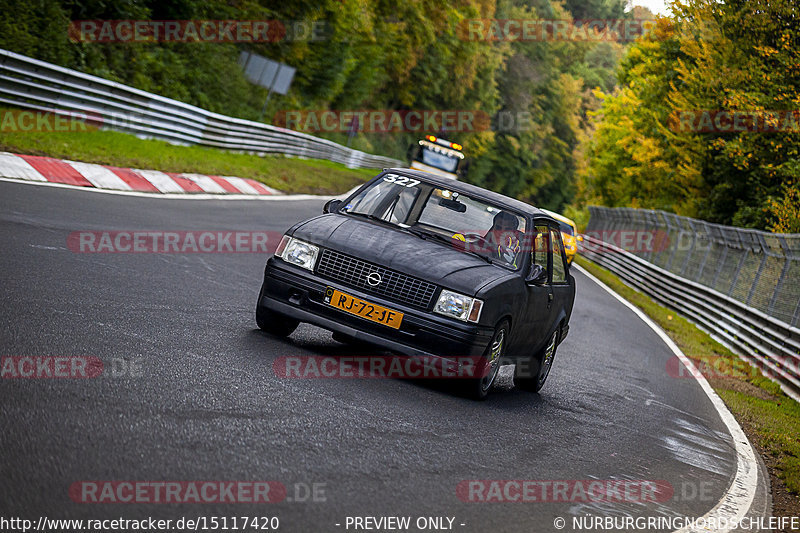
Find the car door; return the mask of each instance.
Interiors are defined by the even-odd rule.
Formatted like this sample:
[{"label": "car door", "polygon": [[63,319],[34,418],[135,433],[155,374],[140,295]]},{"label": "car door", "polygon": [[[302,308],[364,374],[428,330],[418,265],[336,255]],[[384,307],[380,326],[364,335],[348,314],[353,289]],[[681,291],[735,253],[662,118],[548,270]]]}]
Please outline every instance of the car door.
[{"label": "car door", "polygon": [[561,233],[558,226],[551,226],[552,260],[551,283],[551,288],[553,296],[551,310],[551,324],[548,331],[557,323],[571,315],[575,292],[574,278],[570,275]]},{"label": "car door", "polygon": [[527,328],[527,353],[531,354],[540,349],[545,343],[554,319],[552,315],[552,305],[554,297],[552,279],[551,227],[544,221],[535,221],[531,252],[531,268],[537,265],[545,269],[547,273],[546,278],[543,282],[537,282],[526,280],[525,287],[527,294],[527,304],[525,312]]}]

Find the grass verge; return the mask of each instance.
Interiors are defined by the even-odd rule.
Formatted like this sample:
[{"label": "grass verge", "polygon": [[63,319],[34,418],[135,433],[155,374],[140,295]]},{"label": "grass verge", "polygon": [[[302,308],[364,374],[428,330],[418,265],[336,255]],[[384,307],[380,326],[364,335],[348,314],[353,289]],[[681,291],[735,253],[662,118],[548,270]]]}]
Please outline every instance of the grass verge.
[{"label": "grass verge", "polygon": [[269,186],[287,193],[330,194],[341,194],[379,173],[379,169],[350,169],[343,165],[325,160],[308,160],[278,156],[262,157],[196,146],[180,146],[157,140],[144,140],[126,133],[88,129],[84,131],[3,131],[0,135],[0,151],[31,155],[39,155],[108,165],[174,172],[187,172],[212,175],[236,176],[255,179]]},{"label": "grass verge", "polygon": [[687,357],[693,360],[717,393],[721,397],[762,456],[771,474],[775,516],[796,516],[800,511],[800,441],[800,404],[785,395],[778,385],[761,374],[689,321],[672,310],[657,303],[648,296],[627,285],[611,272],[578,255],[575,261],[654,320],[675,342]]}]

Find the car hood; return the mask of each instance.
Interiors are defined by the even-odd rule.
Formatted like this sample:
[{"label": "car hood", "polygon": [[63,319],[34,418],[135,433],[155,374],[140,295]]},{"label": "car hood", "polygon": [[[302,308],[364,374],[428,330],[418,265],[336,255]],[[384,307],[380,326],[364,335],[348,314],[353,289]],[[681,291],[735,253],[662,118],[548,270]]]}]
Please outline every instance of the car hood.
[{"label": "car hood", "polygon": [[329,214],[309,220],[295,229],[293,237],[328,248],[435,283],[449,289],[473,296],[482,286],[515,273],[498,266],[489,264],[477,257],[431,240],[425,240],[401,230],[338,214]]}]

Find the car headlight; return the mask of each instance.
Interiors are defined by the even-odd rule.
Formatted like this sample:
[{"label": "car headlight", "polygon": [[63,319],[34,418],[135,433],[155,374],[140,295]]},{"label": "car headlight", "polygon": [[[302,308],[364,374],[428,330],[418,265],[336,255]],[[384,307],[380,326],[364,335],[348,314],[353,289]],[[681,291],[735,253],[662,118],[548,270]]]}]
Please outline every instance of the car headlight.
[{"label": "car headlight", "polygon": [[319,247],[291,237],[284,236],[277,250],[275,255],[287,262],[309,270],[313,271],[314,267],[319,251]]},{"label": "car headlight", "polygon": [[483,301],[447,290],[442,290],[441,294],[434,307],[433,312],[455,318],[463,321],[476,322],[479,320]]}]

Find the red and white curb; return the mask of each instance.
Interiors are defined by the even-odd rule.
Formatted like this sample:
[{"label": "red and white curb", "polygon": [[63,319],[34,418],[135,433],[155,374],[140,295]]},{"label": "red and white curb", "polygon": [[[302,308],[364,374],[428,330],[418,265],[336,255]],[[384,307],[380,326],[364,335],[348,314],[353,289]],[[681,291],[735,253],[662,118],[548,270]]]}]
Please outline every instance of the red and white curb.
[{"label": "red and white curb", "polygon": [[187,173],[174,173],[151,170],[142,170],[57,159],[48,157],[14,154],[0,151],[0,177],[13,179],[119,191],[158,194],[199,194],[265,196],[282,195],[279,191],[266,186],[252,179],[226,176],[216,176]]}]

